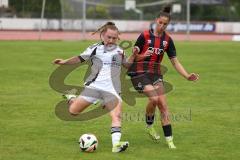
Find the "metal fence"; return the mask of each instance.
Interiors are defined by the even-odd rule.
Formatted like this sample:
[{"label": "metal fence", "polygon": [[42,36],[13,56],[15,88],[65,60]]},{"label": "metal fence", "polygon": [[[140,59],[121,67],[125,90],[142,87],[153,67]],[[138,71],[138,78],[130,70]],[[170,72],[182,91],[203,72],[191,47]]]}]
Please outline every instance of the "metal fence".
[{"label": "metal fence", "polygon": [[[131,20],[138,20],[142,18],[144,20],[150,20],[154,19],[161,9],[166,3],[172,2],[171,4],[180,4],[180,11],[171,13],[173,20],[185,21],[187,16],[187,0],[164,0],[160,1],[154,0],[149,0],[144,2],[144,0],[140,0],[136,1],[136,9],[125,10],[125,0],[110,1],[102,0],[86,0],[86,10],[85,14],[87,19],[108,19]],[[240,2],[233,2],[226,0],[190,0],[191,4],[191,13],[190,11],[192,21],[240,21]],[[46,0],[46,3],[44,17],[48,19],[61,19],[65,18],[72,19],[81,19],[83,15],[83,0]],[[40,18],[42,9],[42,0],[9,0],[7,7],[0,7],[0,17],[27,18]],[[1,6],[1,0],[0,5]]]}]

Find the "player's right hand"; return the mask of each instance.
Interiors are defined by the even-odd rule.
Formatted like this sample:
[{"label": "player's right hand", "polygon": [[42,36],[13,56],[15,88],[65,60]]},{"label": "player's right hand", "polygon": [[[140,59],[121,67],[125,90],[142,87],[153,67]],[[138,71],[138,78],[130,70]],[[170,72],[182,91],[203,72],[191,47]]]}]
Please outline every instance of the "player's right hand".
[{"label": "player's right hand", "polygon": [[153,53],[151,50],[147,50],[144,54],[139,54],[140,49],[138,47],[134,47],[133,49],[133,53],[135,56],[137,61],[140,61],[146,58],[147,57],[151,56]]},{"label": "player's right hand", "polygon": [[65,64],[65,61],[62,59],[56,59],[51,63],[61,65]]},{"label": "player's right hand", "polygon": [[145,57],[148,57],[152,55],[153,53],[153,51],[149,50],[147,50],[144,54]]},{"label": "player's right hand", "polygon": [[195,73],[191,73],[187,79],[190,81],[195,81],[199,80],[199,75]]}]

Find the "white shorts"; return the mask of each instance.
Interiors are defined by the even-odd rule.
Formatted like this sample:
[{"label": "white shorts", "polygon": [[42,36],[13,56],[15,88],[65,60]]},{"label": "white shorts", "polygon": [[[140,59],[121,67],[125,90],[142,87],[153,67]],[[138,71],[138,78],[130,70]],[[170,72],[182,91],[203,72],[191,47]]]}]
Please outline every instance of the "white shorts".
[{"label": "white shorts", "polygon": [[99,100],[104,104],[105,104],[112,101],[116,101],[116,100],[120,102],[122,102],[122,100],[118,93],[114,90],[109,90],[109,91],[95,88],[91,87],[88,87],[88,85],[81,93],[78,97],[80,98],[80,97],[91,103],[96,104],[98,101]]}]

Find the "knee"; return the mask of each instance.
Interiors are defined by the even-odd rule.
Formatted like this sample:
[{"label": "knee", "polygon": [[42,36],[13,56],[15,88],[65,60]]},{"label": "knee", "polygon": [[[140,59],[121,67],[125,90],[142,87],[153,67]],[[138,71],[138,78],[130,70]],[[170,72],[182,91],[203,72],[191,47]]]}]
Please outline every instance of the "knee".
[{"label": "knee", "polygon": [[68,110],[71,115],[76,116],[80,113],[78,112],[74,109],[74,106],[73,108],[71,104]]},{"label": "knee", "polygon": [[153,104],[154,105],[158,105],[159,102],[157,97],[150,97],[149,100],[149,102]]}]

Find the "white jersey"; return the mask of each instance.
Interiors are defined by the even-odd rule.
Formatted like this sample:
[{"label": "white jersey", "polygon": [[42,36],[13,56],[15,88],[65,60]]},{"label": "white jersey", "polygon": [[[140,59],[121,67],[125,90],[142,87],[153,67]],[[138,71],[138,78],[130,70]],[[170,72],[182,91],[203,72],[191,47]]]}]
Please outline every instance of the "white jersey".
[{"label": "white jersey", "polygon": [[120,75],[121,73],[121,65],[126,62],[126,57],[123,50],[118,46],[114,46],[114,47],[110,49],[106,49],[106,48],[103,43],[97,43],[87,48],[79,57],[81,61],[90,60],[91,60],[92,64],[91,69],[91,73],[89,77],[87,79],[85,83],[85,86],[93,87],[94,88],[101,89],[106,91],[110,91],[114,90],[118,93],[122,92],[121,91]]}]

